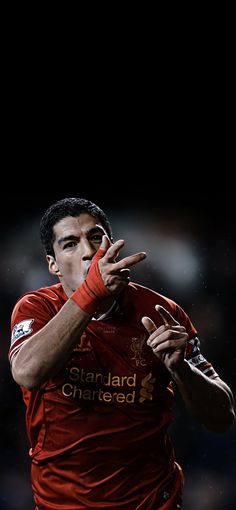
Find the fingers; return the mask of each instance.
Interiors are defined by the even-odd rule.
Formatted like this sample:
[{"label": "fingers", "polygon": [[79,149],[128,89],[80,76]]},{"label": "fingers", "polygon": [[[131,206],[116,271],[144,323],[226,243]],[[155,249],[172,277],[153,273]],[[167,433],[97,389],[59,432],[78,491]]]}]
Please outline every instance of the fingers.
[{"label": "fingers", "polygon": [[130,270],[128,269],[124,269],[122,270],[121,270],[115,274],[111,274],[107,276],[105,285],[108,287],[114,286],[115,284],[124,283],[126,284],[129,283],[130,279]]},{"label": "fingers", "polygon": [[171,327],[168,325],[163,325],[153,330],[155,331],[152,331],[147,342],[149,346],[153,340],[156,340],[157,337],[161,339],[162,342],[163,340],[163,335],[165,332],[169,332],[171,334],[175,332],[181,333],[185,333],[186,331],[185,327],[179,326],[180,325],[172,326]]},{"label": "fingers", "polygon": [[119,271],[123,269],[131,267],[136,264],[145,259],[146,257],[146,253],[144,252],[141,252],[134,254],[124,258],[115,264],[114,265],[114,271]]},{"label": "fingers", "polygon": [[142,323],[147,330],[150,335],[157,330],[157,328],[155,324],[149,317],[145,316],[142,319]]},{"label": "fingers", "polygon": [[150,336],[149,340],[151,340],[156,337],[156,331],[158,335],[162,335],[165,331],[170,330],[170,326],[172,326],[172,331],[182,332],[181,333],[185,332],[185,328],[181,326],[180,325],[165,308],[159,305],[156,305],[155,308],[157,311],[161,316],[164,322],[164,325],[160,326],[157,328],[156,324],[148,317],[144,316],[142,319],[142,322],[144,326],[147,330]]},{"label": "fingers", "polygon": [[111,244],[111,242],[108,237],[107,235],[103,235],[102,238],[102,242],[99,249],[98,250],[95,255],[93,261],[94,263],[103,257],[109,248]]},{"label": "fingers", "polygon": [[[125,244],[124,240],[119,240],[114,243],[115,244],[110,245],[108,249],[104,258],[106,262],[113,262],[113,267],[111,271],[111,274],[124,269],[127,269],[132,266],[136,264],[146,258],[146,253],[144,252],[140,252],[126,257],[122,259],[118,262],[115,262],[115,261],[119,254],[120,249],[123,248],[124,244]],[[103,242],[101,246],[102,248],[103,246]]]},{"label": "fingers", "polygon": [[175,320],[169,312],[163,307],[159,305],[156,305],[155,308],[156,310],[162,318],[163,320],[165,325],[179,325],[179,322]]},{"label": "fingers", "polygon": [[169,330],[163,334],[155,338],[151,339],[151,337],[150,336],[147,342],[147,343],[152,349],[155,352],[172,348],[172,349],[176,349],[180,348],[185,345],[188,338],[188,334],[186,332]]},{"label": "fingers", "polygon": [[100,246],[100,250],[101,248],[105,254],[111,245],[111,242],[107,235],[105,233],[102,237],[102,242]]},{"label": "fingers", "polygon": [[103,282],[107,288],[109,286],[109,290],[114,293],[121,290],[129,283],[130,279],[130,272],[129,268],[142,260],[146,257],[146,253],[142,252],[131,255],[122,259],[118,262],[116,262],[116,258],[118,257],[120,249],[124,246],[125,242],[121,239],[112,244],[107,237],[108,236],[103,236],[102,241],[100,248],[96,254],[94,258],[98,258],[98,266]]},{"label": "fingers", "polygon": [[121,269],[120,272],[120,277],[125,280],[130,279],[130,270],[128,269]]},{"label": "fingers", "polygon": [[180,325],[165,308],[157,304],[155,308],[164,322],[161,326],[157,327],[151,318],[144,316],[142,319],[142,323],[150,335],[147,340],[147,344],[152,350],[155,355],[164,362],[167,367],[168,368],[176,364],[184,358],[188,336],[185,327]]},{"label": "fingers", "polygon": [[108,248],[106,255],[106,260],[109,262],[114,262],[118,255],[121,248],[123,248],[124,244],[125,244],[124,240],[119,240],[112,244],[110,242],[110,246]]}]

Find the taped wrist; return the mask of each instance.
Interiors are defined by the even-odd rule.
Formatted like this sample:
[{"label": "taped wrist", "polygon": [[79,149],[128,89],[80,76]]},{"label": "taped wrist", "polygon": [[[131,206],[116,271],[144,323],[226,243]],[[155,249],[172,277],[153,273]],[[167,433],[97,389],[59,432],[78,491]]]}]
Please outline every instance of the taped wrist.
[{"label": "taped wrist", "polygon": [[101,300],[106,297],[111,295],[110,291],[107,288],[104,284],[99,270],[98,263],[101,257],[104,255],[105,251],[101,247],[94,257],[85,281],[82,284],[74,293],[71,297],[79,306],[82,310],[91,315],[95,313]]}]

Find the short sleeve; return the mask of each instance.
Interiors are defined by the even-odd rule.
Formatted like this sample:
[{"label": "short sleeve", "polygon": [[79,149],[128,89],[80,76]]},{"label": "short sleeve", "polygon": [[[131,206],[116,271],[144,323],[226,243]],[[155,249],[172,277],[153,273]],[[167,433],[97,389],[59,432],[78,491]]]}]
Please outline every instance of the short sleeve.
[{"label": "short sleeve", "polygon": [[9,359],[11,363],[13,357],[21,348],[26,342],[30,341],[30,338],[46,324],[51,319],[53,315],[48,302],[40,296],[32,293],[24,295],[16,304],[13,311],[11,319],[11,342],[9,352]]}]

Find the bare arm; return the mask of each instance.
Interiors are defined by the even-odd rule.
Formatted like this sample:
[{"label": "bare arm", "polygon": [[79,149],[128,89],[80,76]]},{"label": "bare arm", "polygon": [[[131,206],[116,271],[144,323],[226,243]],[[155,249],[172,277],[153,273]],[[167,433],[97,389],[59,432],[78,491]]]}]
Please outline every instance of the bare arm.
[{"label": "bare arm", "polygon": [[219,378],[211,379],[204,375],[201,371],[194,367],[185,359],[186,343],[188,339],[188,335],[184,327],[179,324],[163,307],[157,306],[156,309],[163,319],[164,324],[158,328],[150,318],[145,317],[141,320],[150,335],[147,343],[152,349],[155,355],[160,358],[170,372],[173,380],[175,381],[189,413],[196,419],[203,424],[209,429],[218,432],[224,431],[233,423],[234,417],[233,396],[229,387]]},{"label": "bare arm", "polygon": [[218,432],[223,432],[228,429],[234,419],[233,396],[229,387],[219,377],[212,379],[206,376],[199,370],[185,360],[178,367],[171,372],[173,379],[176,383],[183,399],[187,410],[196,420],[204,424],[210,430]]},{"label": "bare arm", "polygon": [[[63,306],[59,312],[39,331],[31,336],[30,340],[23,345],[13,358],[12,363],[12,373],[15,380],[18,384],[25,387],[30,390],[40,387],[42,383],[57,374],[67,361],[76,344],[77,344],[82,333],[91,319],[92,312],[83,309],[83,303],[80,307],[73,299],[69,299]],[[94,257],[87,278],[90,286],[90,290],[87,297],[88,303],[93,304],[88,310],[92,310],[94,304],[95,309],[105,300],[112,299],[124,289],[129,280],[129,267],[139,262],[144,259],[146,255],[142,252],[128,256],[116,263],[116,257],[119,251],[124,246],[124,241],[120,240],[111,245],[107,237],[103,235],[103,241],[100,249]],[[83,298],[79,300],[79,304],[85,302],[86,294]],[[80,287],[75,294],[80,295]],[[89,273],[94,276],[89,278]]]}]

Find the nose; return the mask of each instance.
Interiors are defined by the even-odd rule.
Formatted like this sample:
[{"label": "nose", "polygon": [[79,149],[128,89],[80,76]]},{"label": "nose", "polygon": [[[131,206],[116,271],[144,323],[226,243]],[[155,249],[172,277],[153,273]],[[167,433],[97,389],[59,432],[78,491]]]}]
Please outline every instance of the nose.
[{"label": "nose", "polygon": [[82,259],[83,260],[91,260],[96,252],[96,250],[92,244],[90,243],[88,239],[83,239],[82,241],[81,239]]}]

